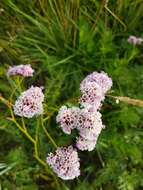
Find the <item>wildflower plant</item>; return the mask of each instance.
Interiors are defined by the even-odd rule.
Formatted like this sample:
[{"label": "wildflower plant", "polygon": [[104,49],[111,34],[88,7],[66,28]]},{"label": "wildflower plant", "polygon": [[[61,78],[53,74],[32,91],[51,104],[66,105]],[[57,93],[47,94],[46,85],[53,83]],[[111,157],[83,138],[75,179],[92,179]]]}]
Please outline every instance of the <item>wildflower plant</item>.
[{"label": "wildflower plant", "polygon": [[[13,0],[0,1],[0,100],[0,158],[8,167],[0,168],[0,185],[1,189],[36,190],[40,189],[61,190],[75,189],[104,190],[129,190],[142,189],[143,184],[142,167],[142,113],[143,101],[137,99],[142,99],[142,81],[143,77],[142,54],[142,38],[143,4],[141,0],[113,1],[106,0],[96,1],[67,1],[63,0],[51,1],[42,0],[36,1],[25,0],[21,1]],[[44,99],[35,100],[27,91],[34,92],[36,88],[44,95]],[[114,89],[110,90],[112,81],[108,75],[114,80]],[[6,65],[12,66],[5,72]],[[127,41],[129,34],[135,34]],[[74,167],[71,170],[71,163]]]},{"label": "wildflower plant", "polygon": [[[64,105],[59,109],[56,117],[54,118],[62,131],[66,135],[72,135],[72,131],[76,130],[77,132],[72,141],[71,144],[64,144],[64,146],[58,146],[58,144],[53,138],[48,131],[44,124],[45,118],[43,117],[44,113],[44,91],[43,87],[33,86],[29,87],[27,90],[21,91],[20,83],[16,84],[16,89],[14,89],[12,94],[16,92],[17,88],[19,88],[20,94],[17,98],[13,104],[12,99],[7,100],[0,96],[0,100],[9,108],[11,116],[7,118],[16,125],[16,126],[22,133],[32,143],[34,151],[34,157],[50,174],[54,179],[59,188],[61,182],[56,178],[55,174],[60,178],[64,180],[72,180],[80,176],[83,171],[80,168],[82,159],[81,161],[79,154],[80,151],[93,151],[96,147],[100,135],[105,126],[102,121],[102,117],[101,110],[104,103],[105,97],[107,93],[111,88],[113,84],[111,79],[106,73],[102,71],[103,72],[94,72],[90,74],[81,81],[80,88],[80,96],[78,99],[76,106],[71,106]],[[39,145],[39,127],[41,126],[46,136],[52,144],[54,151],[48,151],[46,157],[42,160]],[[38,122],[36,127],[35,125],[35,137],[29,132],[28,127],[25,120],[29,120],[34,117]],[[118,100],[122,100],[122,97],[114,97]],[[15,72],[15,76],[19,76],[19,72]],[[18,122],[20,117],[22,120],[22,124]],[[11,70],[19,67],[15,65]],[[23,74],[24,79],[27,75]],[[7,77],[11,77],[10,73]],[[30,65],[31,71],[33,70]]]},{"label": "wildflower plant", "polygon": [[[75,107],[68,108],[64,106],[61,107],[57,116],[57,121],[62,129],[66,134],[71,134],[71,130],[76,128],[79,134],[79,135],[76,139],[76,147],[80,150],[85,150],[92,151],[95,147],[99,136],[103,128],[105,128],[105,127],[102,122],[102,116],[100,112],[101,106],[106,94],[110,89],[112,86],[112,80],[107,74],[103,72],[99,73],[98,72],[94,72],[90,74],[81,82],[80,86],[81,96],[79,103],[79,107],[75,108]],[[85,98],[83,98],[83,94]]]},{"label": "wildflower plant", "polygon": [[[62,106],[59,110],[56,120],[63,132],[68,135],[71,135],[73,129],[78,131],[77,135],[74,143],[68,146],[59,147],[55,142],[47,130],[44,125],[44,120],[42,116],[44,113],[43,102],[44,104],[44,98],[43,87],[32,86],[28,89],[22,92],[13,105],[10,101],[0,97],[0,100],[7,105],[10,110],[11,116],[9,120],[13,122],[17,127],[31,142],[34,146],[34,155],[38,162],[47,168],[48,164],[57,176],[65,180],[70,180],[75,178],[79,176],[81,172],[80,169],[80,159],[78,155],[79,150],[83,151],[84,150],[92,151],[95,147],[99,136],[104,126],[102,122],[101,115],[100,111],[102,103],[105,98],[105,95],[112,85],[112,81],[105,72],[97,73],[99,72],[94,72],[86,77],[80,84],[81,97],[79,102],[79,106],[74,106],[70,107],[66,106]],[[38,145],[38,133],[39,123],[36,129],[36,135],[34,139],[29,132],[26,125],[24,119],[25,118],[29,119],[34,117],[38,119],[41,114],[41,124],[44,131],[56,150],[55,149],[55,153],[48,153],[47,159],[45,157],[46,162],[41,159],[39,154]],[[22,75],[23,77],[32,76],[34,71],[30,65],[22,65],[18,66],[10,67],[7,73],[9,77],[16,75]],[[22,119],[22,127],[19,123],[18,119],[20,116]],[[83,103],[83,96],[86,96]],[[17,88],[20,87],[19,83]],[[14,89],[15,94],[16,89]]]}]

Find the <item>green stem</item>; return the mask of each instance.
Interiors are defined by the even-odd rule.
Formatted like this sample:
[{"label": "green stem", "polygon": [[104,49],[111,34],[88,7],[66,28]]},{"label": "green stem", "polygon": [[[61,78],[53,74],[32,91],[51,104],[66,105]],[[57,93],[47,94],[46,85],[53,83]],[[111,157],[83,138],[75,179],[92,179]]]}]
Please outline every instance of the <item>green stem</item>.
[{"label": "green stem", "polygon": [[25,123],[23,116],[21,119],[22,121],[22,125],[25,131],[27,131],[27,129]]},{"label": "green stem", "polygon": [[39,158],[38,147],[38,142],[39,138],[38,140],[39,127],[39,120],[37,123],[35,135],[35,145],[34,143],[35,151],[35,156],[38,156]]},{"label": "green stem", "polygon": [[57,145],[49,133],[45,127],[43,122],[43,118],[41,116],[41,124],[44,131],[46,135],[51,142],[55,148],[59,147]]},{"label": "green stem", "polygon": [[12,103],[1,96],[0,97],[0,101],[4,104],[9,108],[11,105],[12,107]]},{"label": "green stem", "polygon": [[24,78],[22,77],[21,79],[18,75],[17,81],[15,82],[17,82],[17,86],[20,92],[22,92],[22,90],[21,85]]},{"label": "green stem", "polygon": [[16,77],[16,81],[12,84],[16,84],[14,85],[11,84],[11,85],[13,88],[13,90],[11,94],[9,99],[12,100],[14,95],[17,90],[18,90],[19,94],[20,93],[22,92],[21,85],[22,82],[24,78],[21,78],[21,81],[19,76],[17,79]]},{"label": "green stem", "polygon": [[28,132],[19,125],[16,120],[12,120],[20,131],[34,144],[35,144],[35,141]]},{"label": "green stem", "polygon": [[127,27],[121,19],[107,7],[107,5],[104,6],[104,8],[117,20],[124,28],[126,32],[127,28]]},{"label": "green stem", "polygon": [[28,130],[26,130],[20,126],[18,122],[16,120],[11,107],[9,107],[11,115],[11,119],[8,120],[11,120],[14,124],[15,122],[15,124],[20,131],[33,143],[35,143],[35,141],[27,131]]},{"label": "green stem", "polygon": [[99,151],[97,150],[96,149],[97,153],[97,154],[103,168],[105,165],[105,164]]},{"label": "green stem", "polygon": [[94,23],[91,30],[92,30],[93,33],[92,34],[96,33],[95,32],[96,26],[100,18],[100,16],[106,3],[105,0],[102,0],[101,3],[100,7],[98,12]]}]

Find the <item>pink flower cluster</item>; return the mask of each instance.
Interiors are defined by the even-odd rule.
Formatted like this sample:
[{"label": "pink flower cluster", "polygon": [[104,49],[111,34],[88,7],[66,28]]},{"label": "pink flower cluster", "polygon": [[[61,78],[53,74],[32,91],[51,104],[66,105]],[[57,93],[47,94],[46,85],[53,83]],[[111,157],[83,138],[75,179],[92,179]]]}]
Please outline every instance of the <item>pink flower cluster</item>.
[{"label": "pink flower cluster", "polygon": [[[106,73],[102,72],[100,73],[94,72],[89,75],[81,82],[80,89],[81,92],[80,105],[79,107],[72,107],[62,106],[60,109],[58,114],[56,118],[57,123],[59,123],[61,128],[65,134],[71,134],[71,131],[76,128],[78,131],[79,135],[76,139],[76,147],[80,150],[86,150],[91,151],[95,148],[98,137],[104,127],[99,110],[101,107],[101,102],[105,99],[105,95],[112,85],[112,81],[110,77]],[[77,150],[73,149],[73,146],[68,147],[64,147],[58,148],[54,154],[50,153],[47,158],[47,162],[58,176],[64,180],[73,179],[81,174],[79,169],[80,165]]]},{"label": "pink flower cluster", "polygon": [[[89,75],[81,82],[80,86],[81,96],[79,102],[80,103],[79,107],[72,107],[62,106],[60,109],[56,119],[64,133],[71,134],[72,129],[77,129],[79,135],[76,139],[76,147],[80,150],[86,150],[91,151],[95,148],[97,141],[99,135],[104,127],[101,117],[101,113],[99,111],[101,107],[102,102],[105,98],[105,95],[112,85],[112,80],[107,74],[103,72],[99,73],[98,72],[94,72]],[[73,146],[66,147],[60,147],[53,153],[49,153],[46,160],[49,165],[60,178],[67,180],[74,179],[80,175],[80,164],[77,149],[73,148]],[[43,113],[43,107],[44,95],[42,91],[42,88],[36,87],[31,86],[28,90],[24,91],[18,98],[15,103],[14,108],[14,114],[23,117],[31,118],[39,115]],[[8,70],[8,75],[13,75],[32,76],[34,71],[29,65],[19,65]]]},{"label": "pink flower cluster", "polygon": [[71,146],[67,147],[63,147],[57,148],[57,149],[54,154],[52,153],[49,154],[46,161],[48,161],[47,162],[58,176],[63,179],[65,180],[69,180],[74,179],[74,178],[79,176],[80,174],[80,164],[78,154],[76,149],[75,149]]},{"label": "pink flower cluster", "polygon": [[134,36],[131,35],[128,39],[128,41],[127,39],[128,43],[135,45],[141,45],[143,42],[143,38],[138,37]]},{"label": "pink flower cluster", "polygon": [[81,112],[79,118],[79,125],[77,127],[78,132],[79,130],[79,135],[80,135],[77,139],[76,144],[77,148],[81,150],[86,150],[90,151],[94,149],[99,135],[104,127],[104,125],[102,123],[101,116],[100,112],[96,110],[97,111],[90,111],[89,109],[85,108],[80,110],[82,111]]},{"label": "pink flower cluster", "polygon": [[82,93],[80,100],[80,104],[84,106],[84,107],[89,106],[90,106],[96,110],[99,110],[102,104],[101,104],[104,99],[105,99],[105,95],[107,92],[112,86],[112,80],[105,72],[97,73],[99,72],[94,72],[89,75],[81,82],[80,87],[81,95]]},{"label": "pink flower cluster", "polygon": [[23,117],[32,118],[33,116],[37,116],[43,113],[43,107],[42,103],[44,100],[44,95],[41,88],[37,87],[33,87],[32,85],[32,87],[22,93],[18,99],[16,101],[14,107],[14,111],[15,115],[17,115]]},{"label": "pink flower cluster", "polygon": [[76,107],[67,108],[66,106],[62,106],[57,116],[57,123],[59,123],[63,131],[67,134],[71,134],[71,130],[75,128],[77,129],[79,133],[79,137],[77,137],[76,143],[76,147],[81,150],[86,150],[90,151],[94,149],[95,148],[98,137],[101,132],[101,130],[105,127],[102,122],[101,115],[99,111],[101,107],[102,103],[102,102],[105,98],[105,95],[107,92],[112,86],[112,80],[107,74],[103,72],[99,73],[97,72],[93,72],[93,73],[89,75],[81,82],[80,87],[81,94],[80,103],[80,107],[82,108]]},{"label": "pink flower cluster", "polygon": [[30,64],[26,64],[28,65],[19,65],[11,67],[8,69],[7,74],[8,76],[12,76],[19,75],[25,77],[32,77],[34,72],[34,70],[32,69]]},{"label": "pink flower cluster", "polygon": [[71,134],[71,130],[75,128],[76,128],[79,114],[80,110],[79,108],[75,107],[67,108],[67,106],[62,106],[60,109],[58,114],[56,118],[58,124],[59,122],[60,124],[61,129],[62,127],[63,132],[67,134]]}]

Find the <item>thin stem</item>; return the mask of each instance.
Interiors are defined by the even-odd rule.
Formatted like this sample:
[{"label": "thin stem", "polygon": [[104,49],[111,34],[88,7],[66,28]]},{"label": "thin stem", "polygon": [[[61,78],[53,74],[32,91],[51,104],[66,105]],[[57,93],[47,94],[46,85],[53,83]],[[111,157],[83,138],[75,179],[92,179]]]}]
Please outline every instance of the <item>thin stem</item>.
[{"label": "thin stem", "polygon": [[0,101],[4,104],[9,108],[11,105],[12,107],[12,103],[1,96],[0,97]]},{"label": "thin stem", "polygon": [[40,179],[41,178],[45,180],[45,181],[49,181],[49,178],[45,175],[41,173],[39,175]]},{"label": "thin stem", "polygon": [[43,122],[47,121],[50,117],[49,114],[47,117],[43,118]]},{"label": "thin stem", "polygon": [[16,91],[18,90],[20,94],[22,92],[21,85],[22,82],[24,78],[21,78],[21,81],[19,76],[16,81],[15,83],[14,81],[15,85],[10,84],[13,86],[14,86],[14,87],[9,99],[12,100],[13,97]]},{"label": "thin stem", "polygon": [[22,121],[22,125],[25,131],[27,131],[27,129],[25,123],[23,116],[21,119]]},{"label": "thin stem", "polygon": [[9,101],[4,98],[0,96],[0,100],[9,108],[11,116],[11,118],[7,118],[10,120],[15,123],[15,124],[20,131],[33,143],[36,142],[34,140],[25,129],[22,128],[16,120],[11,107],[12,107],[12,105]]},{"label": "thin stem", "polygon": [[43,5],[42,4],[41,0],[38,0],[40,7],[41,10],[43,14],[45,14],[45,10]]},{"label": "thin stem", "polygon": [[18,87],[20,92],[22,92],[21,84],[23,80],[23,76],[20,81],[20,77],[18,76],[17,81],[16,80],[17,84]]},{"label": "thin stem", "polygon": [[99,151],[97,150],[96,149],[97,153],[97,154],[103,168],[105,165],[105,164]]},{"label": "thin stem", "polygon": [[54,146],[55,148],[59,147],[57,145],[49,133],[45,127],[43,122],[43,118],[41,118],[41,124],[44,131],[46,135],[51,142]]},{"label": "thin stem", "polygon": [[40,159],[38,155],[36,155],[36,152],[34,156],[35,158],[40,164],[46,168],[47,168],[47,164],[41,159]]},{"label": "thin stem", "polygon": [[35,143],[35,141],[27,131],[28,130],[23,129],[16,120],[11,107],[9,107],[11,115],[11,119],[8,120],[11,120],[14,124],[15,122],[15,124],[20,131],[33,143]]},{"label": "thin stem", "polygon": [[39,157],[38,148],[38,139],[39,125],[39,120],[37,123],[35,135],[35,142],[34,146],[35,150],[35,156]]},{"label": "thin stem", "polygon": [[117,20],[124,28],[126,32],[127,28],[127,27],[123,21],[114,13],[107,7],[107,5],[104,6],[104,8]]},{"label": "thin stem", "polygon": [[26,129],[24,129],[18,124],[16,120],[13,120],[13,121],[18,128],[30,141],[34,144],[35,144],[35,141],[27,131],[24,130]]},{"label": "thin stem", "polygon": [[106,3],[106,1],[104,0],[102,0],[99,10],[97,14],[96,19],[92,27],[92,30],[93,34],[94,34],[96,27],[97,24],[99,19],[100,19],[100,16]]},{"label": "thin stem", "polygon": [[[40,121],[38,120],[36,128],[35,138],[34,149],[35,155],[34,156],[40,164],[44,166],[47,171],[50,172],[50,173],[53,177],[55,181],[58,188],[59,190],[60,186],[56,176],[54,175],[52,171],[50,171],[46,163],[39,157],[38,146],[38,138],[40,123]],[[51,136],[49,135],[50,140],[54,143],[55,143]],[[44,127],[43,121],[43,119],[41,122]],[[48,133],[46,129],[45,129],[47,133]],[[55,144],[53,144],[57,146],[56,147],[58,146]]]}]

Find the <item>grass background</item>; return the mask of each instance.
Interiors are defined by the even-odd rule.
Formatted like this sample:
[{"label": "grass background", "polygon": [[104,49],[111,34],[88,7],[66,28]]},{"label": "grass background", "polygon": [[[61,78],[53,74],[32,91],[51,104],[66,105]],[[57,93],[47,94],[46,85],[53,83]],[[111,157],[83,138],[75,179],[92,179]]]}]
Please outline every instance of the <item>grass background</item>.
[{"label": "grass background", "polygon": [[[55,122],[55,117],[60,106],[66,103],[75,103],[79,93],[79,85],[81,80],[88,74],[94,71],[99,71],[103,70],[111,76],[114,84],[111,93],[118,96],[127,96],[137,99],[143,99],[143,46],[136,47],[128,44],[127,39],[130,35],[134,35],[143,37],[143,0],[111,0],[107,1],[103,0],[31,0],[0,0],[0,93],[4,98],[9,98],[13,89],[14,81],[6,77],[6,70],[10,65],[25,64],[31,64],[36,71],[34,77],[23,81],[22,88],[24,90],[32,85],[44,86],[45,100],[45,112],[44,116],[50,116],[46,123],[46,127],[59,146],[70,144],[75,137],[75,133],[70,136],[64,135]],[[142,124],[143,109],[123,103],[116,104],[114,99],[107,97],[102,108],[103,120],[107,127],[100,136],[95,150],[91,152],[80,152],[81,164],[81,176],[76,180],[65,182],[60,181],[61,189],[90,190],[141,190],[143,187],[143,175],[142,171],[143,163],[142,158],[143,148],[142,135],[143,137]],[[33,156],[33,149],[29,148],[30,144],[19,132],[11,122],[6,119],[9,113],[5,106],[0,102],[0,189],[7,190],[35,190],[58,189],[53,179],[36,161]],[[51,145],[40,129],[40,156],[44,160],[48,152],[52,150]],[[34,134],[35,119],[25,120],[31,134]],[[13,103],[19,94],[18,91],[14,96]]]}]

